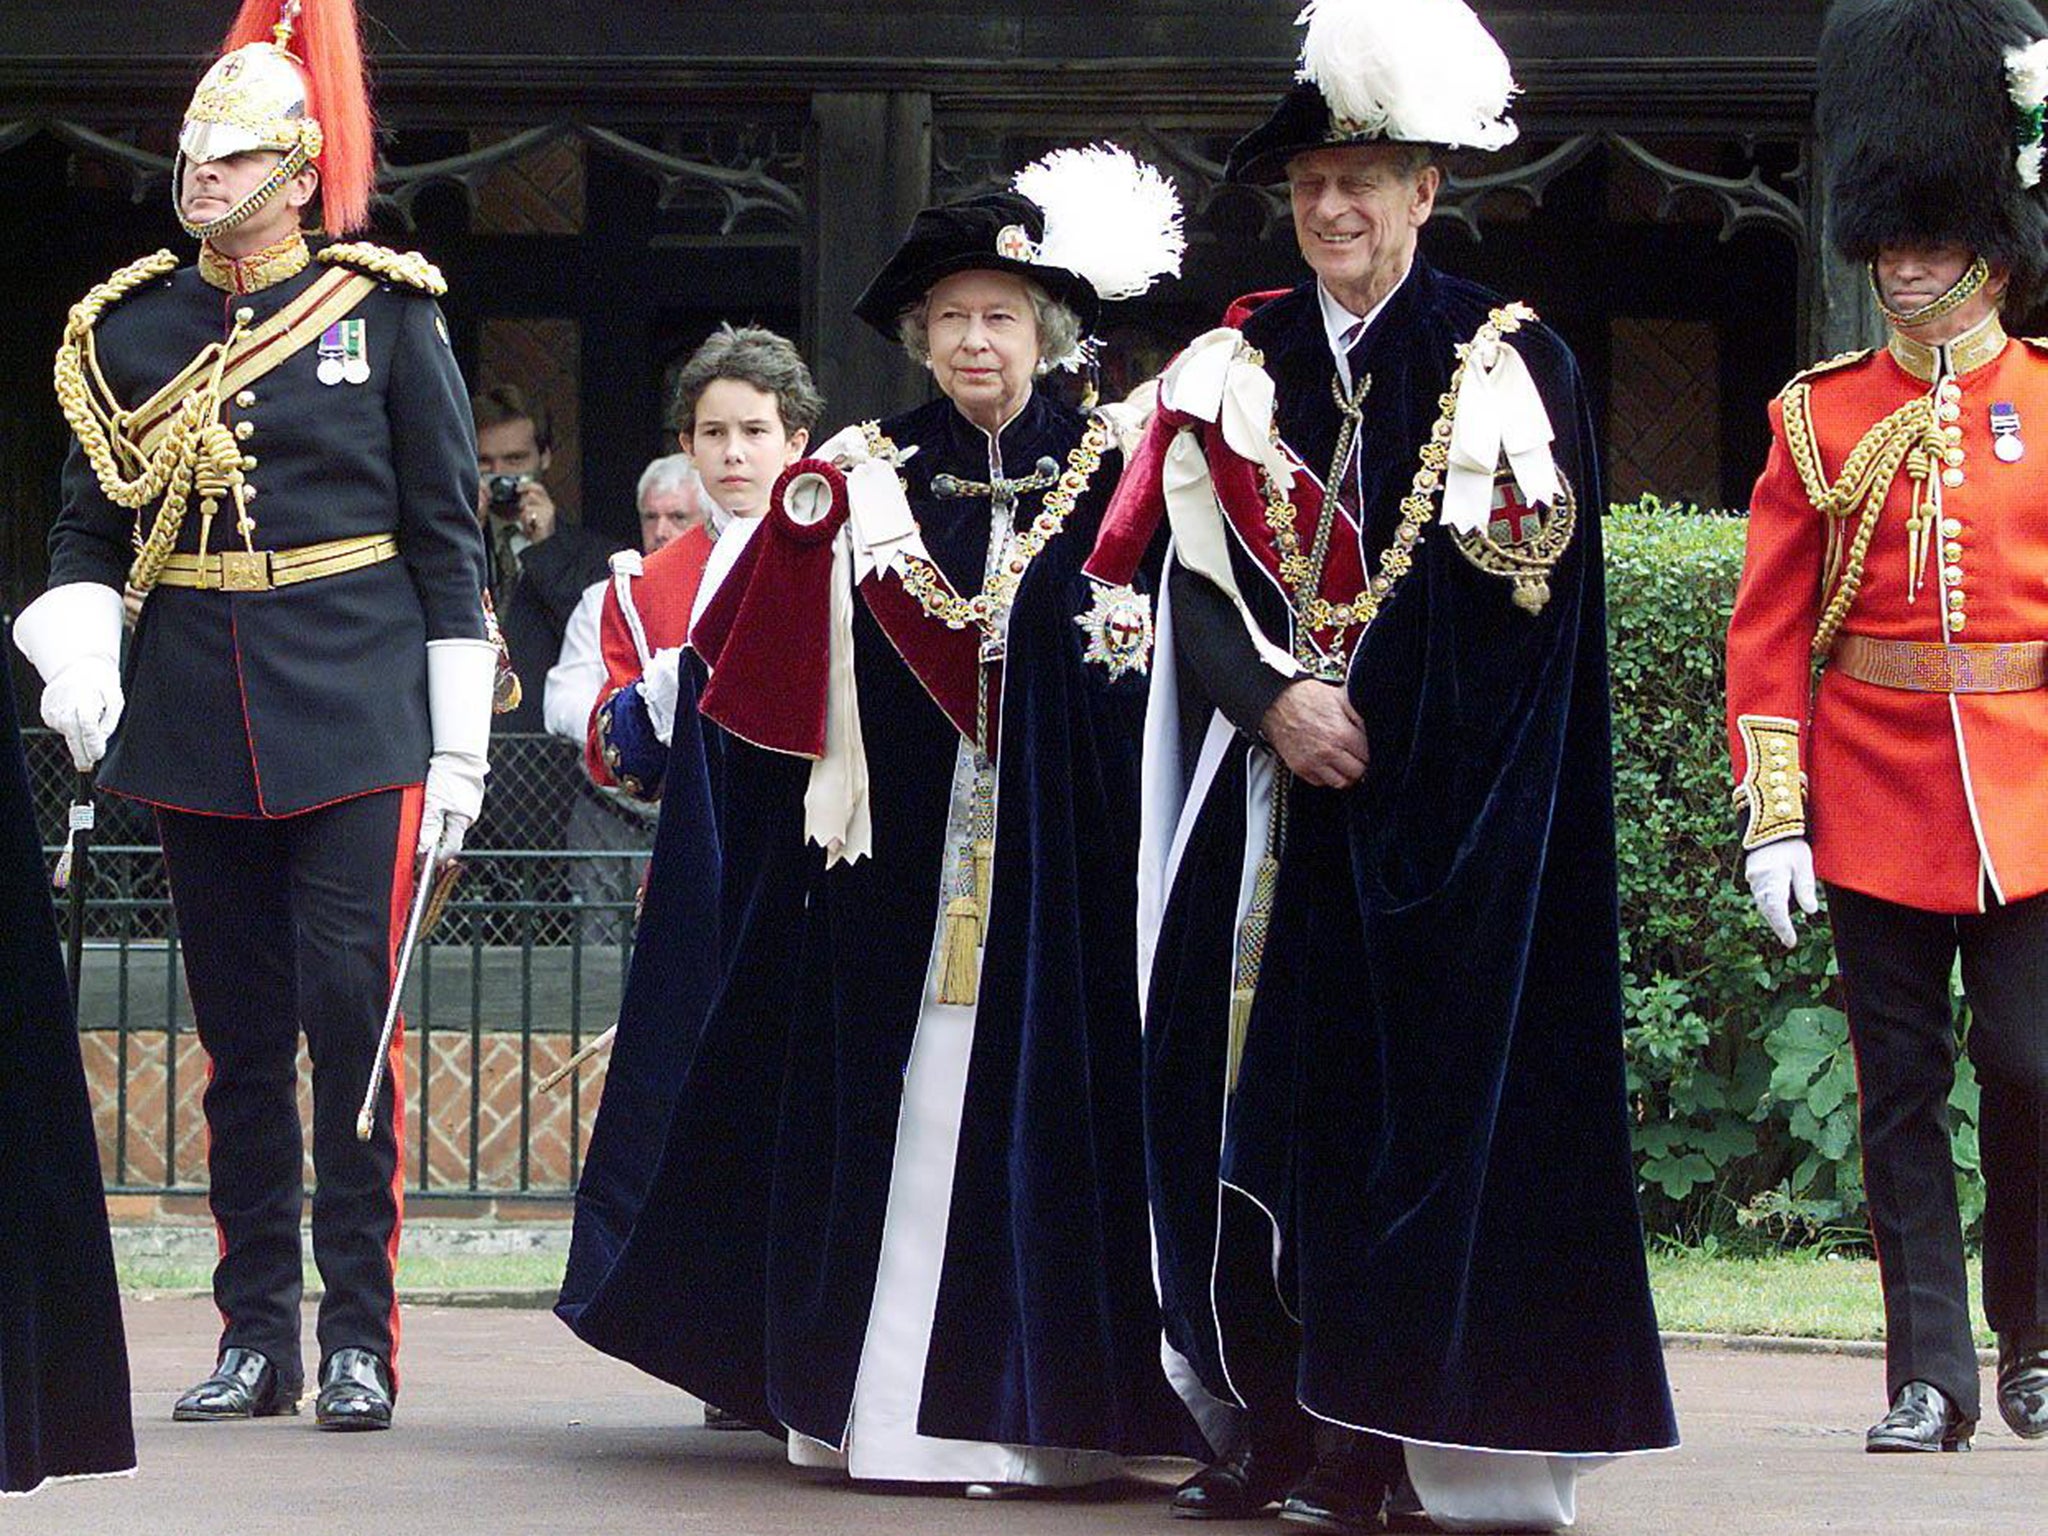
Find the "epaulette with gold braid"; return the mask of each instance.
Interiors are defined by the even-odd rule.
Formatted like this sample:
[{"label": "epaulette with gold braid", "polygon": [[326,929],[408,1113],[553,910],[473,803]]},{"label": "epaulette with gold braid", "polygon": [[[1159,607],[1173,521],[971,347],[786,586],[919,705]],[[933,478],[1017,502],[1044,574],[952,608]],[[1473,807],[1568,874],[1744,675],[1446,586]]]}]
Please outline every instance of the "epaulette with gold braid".
[{"label": "epaulette with gold braid", "polygon": [[2048,352],[2048,337],[2021,337],[2020,340],[2026,345],[2038,351]]},{"label": "epaulette with gold braid", "polygon": [[168,275],[178,267],[178,261],[168,249],[160,249],[150,255],[128,263],[88,292],[71,310],[66,334],[74,337],[91,329],[106,309],[156,278]]},{"label": "epaulette with gold braid", "polygon": [[418,252],[401,252],[365,242],[347,242],[328,245],[318,252],[318,261],[340,265],[438,297],[448,292],[447,282],[438,268]]},{"label": "epaulette with gold braid", "polygon": [[1876,348],[1866,348],[1847,352],[1815,363],[1793,376],[1780,392],[1781,396],[1787,390],[1798,384],[1810,381],[1820,376],[1855,365],[1875,356]]}]

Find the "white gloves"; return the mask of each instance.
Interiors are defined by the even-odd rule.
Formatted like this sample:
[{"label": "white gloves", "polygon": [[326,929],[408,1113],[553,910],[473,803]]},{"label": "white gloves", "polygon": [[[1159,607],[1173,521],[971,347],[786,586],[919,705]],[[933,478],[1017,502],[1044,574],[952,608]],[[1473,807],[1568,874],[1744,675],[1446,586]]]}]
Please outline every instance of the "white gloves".
[{"label": "white gloves", "polygon": [[122,593],[96,582],[73,582],[51,588],[21,612],[13,624],[14,641],[45,681],[40,711],[45,725],[63,735],[76,767],[82,772],[99,763],[125,706],[118,666],[123,623]]},{"label": "white gloves", "polygon": [[465,832],[480,812],[488,766],[488,745],[497,660],[496,647],[488,640],[447,639],[427,642],[428,697],[433,749],[428,763],[418,847],[422,855],[439,843],[444,854],[459,852]]},{"label": "white gloves", "polygon": [[671,744],[679,692],[681,647],[672,647],[654,652],[645,666],[640,686],[650,722],[657,737],[664,746]]},{"label": "white gloves", "polygon": [[1819,910],[1811,847],[1806,839],[1797,837],[1766,844],[1748,853],[1743,870],[1757,908],[1770,929],[1788,950],[1796,945],[1797,937],[1790,913],[1790,903],[1795,897],[1802,912],[1810,916]]}]

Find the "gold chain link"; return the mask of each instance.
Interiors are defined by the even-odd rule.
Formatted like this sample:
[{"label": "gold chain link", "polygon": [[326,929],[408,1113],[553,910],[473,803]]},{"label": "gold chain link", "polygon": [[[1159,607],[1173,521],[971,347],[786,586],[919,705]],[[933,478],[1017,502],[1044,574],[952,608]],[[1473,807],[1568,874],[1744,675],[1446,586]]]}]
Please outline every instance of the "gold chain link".
[{"label": "gold chain link", "polygon": [[[913,556],[905,559],[903,584],[927,615],[956,630],[977,626],[991,636],[996,634],[1030,563],[1063,528],[1080,495],[1085,492],[1113,438],[1113,430],[1104,418],[1096,417],[1071,455],[1057,485],[1047,494],[1039,514],[1019,538],[1014,549],[985,580],[982,590],[970,598],[957,594],[934,564]],[[887,441],[871,432],[870,446]]]},{"label": "gold chain link", "polygon": [[[1439,397],[1439,416],[1420,452],[1420,463],[1407,497],[1401,502],[1401,521],[1367,585],[1351,600],[1335,604],[1303,586],[1314,564],[1300,550],[1295,509],[1283,489],[1262,472],[1267,502],[1267,519],[1281,557],[1281,576],[1291,593],[1299,622],[1312,631],[1335,630],[1339,635],[1355,626],[1362,632],[1376,617],[1397,583],[1411,571],[1415,555],[1444,484],[1458,397],[1470,356],[1476,351],[1489,349],[1536,317],[1526,305],[1513,303],[1495,310],[1469,343],[1457,349],[1459,360],[1445,393]],[[1326,486],[1325,497],[1337,495],[1335,486]]]}]

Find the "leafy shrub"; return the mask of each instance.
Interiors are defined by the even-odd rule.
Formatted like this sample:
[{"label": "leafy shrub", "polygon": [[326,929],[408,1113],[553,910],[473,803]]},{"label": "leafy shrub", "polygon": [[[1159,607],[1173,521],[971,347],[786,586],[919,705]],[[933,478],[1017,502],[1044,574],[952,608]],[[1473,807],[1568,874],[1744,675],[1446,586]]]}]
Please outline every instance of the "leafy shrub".
[{"label": "leafy shrub", "polygon": [[[1742,563],[1745,518],[1646,499],[1614,509],[1606,525],[1626,1043],[1638,1169],[1647,1223],[1655,1235],[1691,1244],[1749,1233],[1755,1241],[1833,1244],[1861,1241],[1864,1217],[1854,1070],[1826,922],[1801,918],[1796,949],[1784,951],[1755,914],[1740,872],[1724,730],[1724,635]],[[1950,1102],[1964,1214],[1973,1225],[1983,1206],[1977,1171],[1975,1080],[1964,1057]]]}]

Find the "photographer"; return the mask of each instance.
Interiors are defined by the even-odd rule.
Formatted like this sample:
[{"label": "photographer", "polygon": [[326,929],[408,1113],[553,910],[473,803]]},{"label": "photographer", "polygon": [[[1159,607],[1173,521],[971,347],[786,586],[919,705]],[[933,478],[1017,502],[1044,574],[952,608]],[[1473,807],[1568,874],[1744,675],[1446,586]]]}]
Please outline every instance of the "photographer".
[{"label": "photographer", "polygon": [[479,478],[477,512],[491,550],[491,594],[524,696],[518,708],[493,719],[498,733],[541,733],[545,678],[557,660],[568,621],[586,588],[605,577],[612,542],[596,532],[558,522],[556,505],[543,479],[551,464],[552,432],[546,408],[513,385],[497,385],[473,397]]}]

